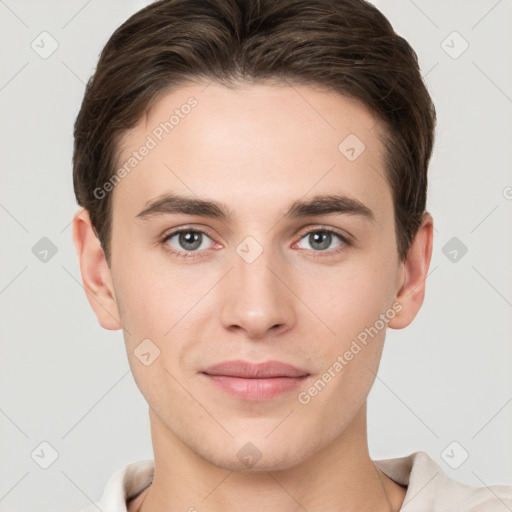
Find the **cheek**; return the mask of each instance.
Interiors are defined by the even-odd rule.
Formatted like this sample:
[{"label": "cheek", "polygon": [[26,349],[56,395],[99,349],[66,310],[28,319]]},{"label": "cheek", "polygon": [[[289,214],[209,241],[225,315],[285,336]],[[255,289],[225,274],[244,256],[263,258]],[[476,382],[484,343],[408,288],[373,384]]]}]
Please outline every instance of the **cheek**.
[{"label": "cheek", "polygon": [[333,429],[340,428],[351,419],[364,402],[374,382],[381,356],[385,337],[385,328],[379,329],[374,327],[375,319],[366,324],[358,319],[351,318],[344,327],[340,325],[340,334],[328,346],[324,346],[321,369],[306,389],[298,396],[298,400],[305,412],[314,416],[325,416],[338,419],[331,425]]},{"label": "cheek", "polygon": [[395,277],[392,258],[380,258],[376,255],[372,258],[366,256],[364,261],[354,258],[355,263],[337,268],[328,279],[322,279],[323,286],[310,288],[311,308],[317,311],[323,322],[329,327],[329,331],[318,322],[317,333],[322,333],[320,342],[317,346],[316,357],[322,369],[314,387],[307,391],[304,401],[316,402],[317,412],[326,407],[332,407],[339,417],[347,417],[347,411],[354,411],[361,406],[374,381],[381,356],[388,322],[393,318],[394,310],[390,311],[394,290],[393,285]]},{"label": "cheek", "polygon": [[210,284],[208,279],[199,279],[197,271],[193,272],[192,266],[168,267],[162,264],[162,257],[144,259],[143,255],[132,254],[117,261],[114,284],[123,319],[123,324],[131,335],[161,338],[191,309],[201,296],[205,294]]},{"label": "cheek", "polygon": [[361,261],[339,266],[327,274],[314,275],[303,281],[299,295],[304,298],[304,302],[312,309],[329,329],[325,329],[325,335],[330,337],[335,336],[344,341],[355,336],[366,327],[373,325],[392,303],[396,273],[388,262],[376,259],[373,261]]}]

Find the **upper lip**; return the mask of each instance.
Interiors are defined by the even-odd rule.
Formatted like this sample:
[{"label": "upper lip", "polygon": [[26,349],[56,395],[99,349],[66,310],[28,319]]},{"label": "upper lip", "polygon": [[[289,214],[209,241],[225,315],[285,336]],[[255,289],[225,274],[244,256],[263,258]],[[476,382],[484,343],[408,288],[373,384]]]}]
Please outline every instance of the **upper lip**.
[{"label": "upper lip", "polygon": [[201,372],[210,375],[227,376],[245,378],[261,378],[284,377],[300,377],[308,375],[309,373],[290,364],[278,361],[268,361],[261,363],[253,363],[241,360],[233,360],[231,361],[226,361],[213,365],[202,370]]}]

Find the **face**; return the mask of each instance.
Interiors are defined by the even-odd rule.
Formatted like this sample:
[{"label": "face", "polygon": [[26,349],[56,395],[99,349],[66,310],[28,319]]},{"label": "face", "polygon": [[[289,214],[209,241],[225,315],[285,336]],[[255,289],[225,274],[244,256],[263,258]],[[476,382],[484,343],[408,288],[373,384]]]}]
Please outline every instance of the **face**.
[{"label": "face", "polygon": [[[165,94],[155,103],[148,116],[122,138],[119,164],[126,172],[113,191],[112,255],[110,277],[133,375],[150,408],[152,426],[165,438],[179,440],[198,455],[220,467],[241,470],[250,459],[252,469],[285,469],[297,464],[331,443],[358,420],[377,371],[387,327],[402,307],[396,299],[403,276],[396,245],[392,195],[384,176],[383,160],[384,150],[378,136],[381,126],[361,104],[332,92],[324,92],[307,86],[271,85],[246,85],[231,89],[216,84],[187,86]],[[250,366],[275,361],[296,367],[294,372],[275,364]],[[246,362],[214,370],[211,366],[233,361]]]}]

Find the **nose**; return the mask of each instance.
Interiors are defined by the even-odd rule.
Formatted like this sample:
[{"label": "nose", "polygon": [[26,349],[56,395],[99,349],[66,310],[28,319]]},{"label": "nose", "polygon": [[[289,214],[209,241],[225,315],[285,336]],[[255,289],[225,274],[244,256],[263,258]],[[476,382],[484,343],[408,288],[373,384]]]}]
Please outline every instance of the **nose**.
[{"label": "nose", "polygon": [[268,252],[264,251],[256,260],[249,263],[236,253],[233,257],[233,268],[223,282],[223,294],[225,298],[222,305],[221,316],[221,321],[225,329],[232,331],[244,331],[248,338],[255,339],[262,338],[271,330],[276,334],[290,329],[296,320],[295,298],[292,292],[293,285],[289,271],[285,265],[278,265],[278,260]]}]

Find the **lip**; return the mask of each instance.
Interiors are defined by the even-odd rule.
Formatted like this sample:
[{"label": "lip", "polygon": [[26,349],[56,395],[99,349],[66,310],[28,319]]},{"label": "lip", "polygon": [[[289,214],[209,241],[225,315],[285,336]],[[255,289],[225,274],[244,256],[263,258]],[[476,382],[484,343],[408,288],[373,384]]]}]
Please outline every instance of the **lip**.
[{"label": "lip", "polygon": [[268,361],[257,364],[240,360],[226,361],[206,368],[200,372],[214,385],[228,393],[244,400],[257,401],[263,401],[272,399],[280,395],[293,390],[299,386],[310,374],[306,371],[289,364],[278,361]]},{"label": "lip", "polygon": [[211,375],[236,377],[245,378],[257,378],[294,377],[300,377],[310,374],[306,371],[298,368],[290,364],[278,361],[268,361],[261,363],[253,363],[241,360],[234,360],[230,361],[225,361],[202,370],[201,373],[205,373]]}]

